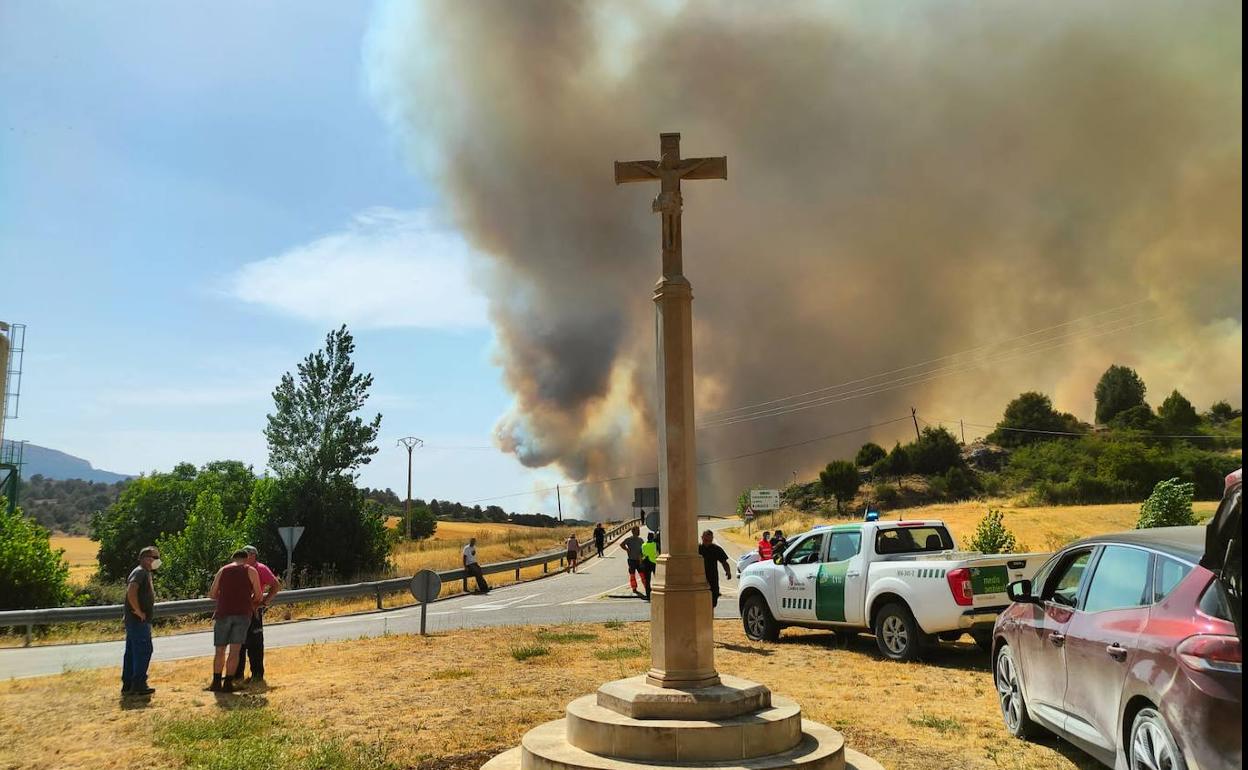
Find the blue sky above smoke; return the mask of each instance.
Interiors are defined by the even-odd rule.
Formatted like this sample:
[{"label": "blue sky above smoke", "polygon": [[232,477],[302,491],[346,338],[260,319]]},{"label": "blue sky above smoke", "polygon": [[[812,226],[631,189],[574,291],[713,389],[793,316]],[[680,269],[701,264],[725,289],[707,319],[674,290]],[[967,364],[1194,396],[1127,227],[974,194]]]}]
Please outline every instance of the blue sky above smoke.
[{"label": "blue sky above smoke", "polygon": [[[264,466],[263,422],[275,381],[342,321],[356,332],[359,366],[376,374],[372,407],[384,413],[380,453],[360,478],[365,485],[402,488],[406,462],[394,439],[411,433],[439,446],[485,446],[509,399],[491,359],[492,336],[469,270],[473,256],[458,234],[441,220],[436,190],[408,168],[367,94],[360,59],[370,8],[352,3],[63,3],[28,0],[0,5],[0,319],[29,324],[21,416],[8,434],[86,457],[99,467],[133,473],[228,456]],[[496,451],[429,450],[417,454],[416,493],[465,499],[531,488],[537,477]],[[545,506],[539,498],[520,498],[513,504],[528,511]]]}]

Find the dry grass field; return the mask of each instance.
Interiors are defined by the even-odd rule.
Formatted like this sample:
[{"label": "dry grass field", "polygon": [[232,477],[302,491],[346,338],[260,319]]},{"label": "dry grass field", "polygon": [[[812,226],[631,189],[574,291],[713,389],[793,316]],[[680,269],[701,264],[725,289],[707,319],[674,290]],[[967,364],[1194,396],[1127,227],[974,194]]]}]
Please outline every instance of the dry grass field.
[{"label": "dry grass field", "polygon": [[98,550],[98,543],[85,536],[53,535],[50,540],[51,546],[54,550],[61,549],[65,550],[64,557],[70,568],[70,583],[76,586],[81,586],[86,584],[97,569],[96,557]]},{"label": "dry grass field", "polygon": [[[945,521],[959,544],[974,534],[978,522],[991,507],[1004,511],[1004,525],[1016,535],[1021,551],[1053,551],[1074,540],[1096,534],[1133,529],[1141,508],[1139,503],[1078,506],[1045,506],[1025,507],[1014,505],[1007,500],[946,503],[884,512],[884,518],[925,519],[939,519]],[[799,533],[819,524],[843,522],[848,520],[801,513],[789,510],[782,510],[773,514],[757,517],[748,536],[745,528],[729,530],[727,535],[742,545],[751,544],[759,530],[780,528],[788,535]],[[1217,502],[1196,502],[1194,508],[1198,519],[1203,521],[1211,517],[1217,506]]]},{"label": "dry grass field", "polygon": [[[604,624],[469,630],[425,637],[403,635],[269,651],[267,656],[270,690],[222,697],[201,691],[209,677],[208,659],[154,663],[151,683],[159,690],[150,703],[124,703],[117,697],[117,669],[77,672],[0,684],[0,769],[87,768],[103,770],[139,767],[200,768],[346,768],[456,770],[479,767],[490,755],[514,745],[531,726],[560,717],[566,703],[609,680],[641,673],[648,661],[648,624]],[[768,684],[775,692],[796,698],[810,717],[841,729],[853,746],[874,756],[892,770],[1060,770],[1097,767],[1085,756],[1052,738],[1029,744],[1011,738],[1002,727],[985,656],[970,645],[950,645],[928,664],[897,664],[880,659],[870,638],[860,637],[841,647],[824,632],[789,630],[778,644],[748,642],[735,621],[716,622],[717,669]]]}]

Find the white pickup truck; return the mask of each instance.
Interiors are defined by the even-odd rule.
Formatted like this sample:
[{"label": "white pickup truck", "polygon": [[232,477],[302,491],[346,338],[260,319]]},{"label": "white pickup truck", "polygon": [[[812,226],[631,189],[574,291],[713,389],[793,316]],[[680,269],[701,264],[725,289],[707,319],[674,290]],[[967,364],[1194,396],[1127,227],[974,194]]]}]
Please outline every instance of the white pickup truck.
[{"label": "white pickup truck", "polygon": [[881,521],[822,526],[791,539],[782,555],[748,566],[739,576],[739,604],[745,631],[750,639],[776,641],[785,625],[855,632],[863,630],[874,632],[881,653],[894,660],[914,660],[936,639],[952,641],[968,632],[984,650],[990,644],[992,627],[998,614],[1008,606],[1007,583],[1032,577],[1050,554],[1012,554],[990,555],[958,551],[943,521]]}]

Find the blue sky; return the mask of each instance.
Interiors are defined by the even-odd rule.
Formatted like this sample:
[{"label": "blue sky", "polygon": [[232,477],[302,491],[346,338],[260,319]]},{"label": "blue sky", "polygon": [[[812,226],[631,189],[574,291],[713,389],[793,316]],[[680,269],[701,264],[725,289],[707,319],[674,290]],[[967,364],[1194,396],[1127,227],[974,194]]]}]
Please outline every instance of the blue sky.
[{"label": "blue sky", "polygon": [[[380,454],[362,472],[360,483],[402,490],[407,466],[395,439],[416,434],[431,446],[416,453],[414,494],[464,500],[529,489],[550,481],[496,451],[433,449],[489,445],[494,423],[511,402],[491,358],[492,342],[483,300],[471,284],[472,255],[457,233],[442,225],[436,189],[409,169],[366,93],[360,55],[371,9],[361,3],[219,2],[209,4],[17,2],[0,4],[0,319],[29,325],[21,413],[7,434],[87,458],[99,468],[132,473],[227,457],[265,465],[263,426],[273,385],[341,321],[356,334],[358,367],[375,374],[372,408],[383,413]],[[550,507],[542,497],[506,501],[523,511]]]}]

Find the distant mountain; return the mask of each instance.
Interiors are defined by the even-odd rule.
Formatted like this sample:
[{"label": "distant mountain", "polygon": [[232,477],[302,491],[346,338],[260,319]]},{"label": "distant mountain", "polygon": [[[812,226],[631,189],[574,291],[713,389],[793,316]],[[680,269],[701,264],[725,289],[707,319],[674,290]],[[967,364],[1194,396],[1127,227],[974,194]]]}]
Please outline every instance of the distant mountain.
[{"label": "distant mountain", "polygon": [[[89,461],[57,450],[28,443],[24,446],[23,457],[22,477],[28,479],[37,474],[49,479],[63,480],[74,479],[106,483],[112,483],[129,479],[134,476],[95,469]],[[5,444],[12,443],[6,440]]]}]

